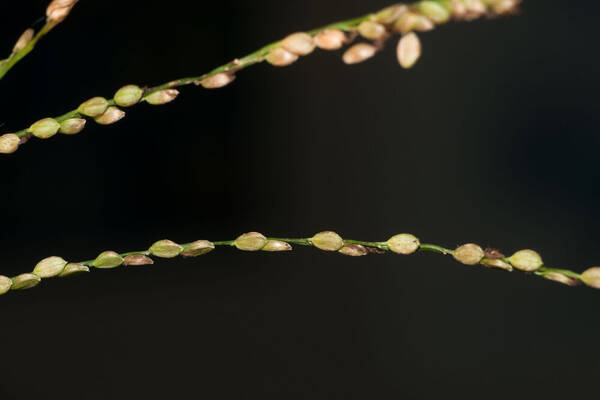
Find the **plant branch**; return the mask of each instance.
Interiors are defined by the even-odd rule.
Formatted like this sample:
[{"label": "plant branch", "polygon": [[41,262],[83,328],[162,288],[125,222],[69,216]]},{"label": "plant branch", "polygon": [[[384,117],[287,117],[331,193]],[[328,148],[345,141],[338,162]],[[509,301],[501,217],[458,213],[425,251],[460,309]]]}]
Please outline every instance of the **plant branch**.
[{"label": "plant branch", "polygon": [[431,252],[451,256],[460,263],[471,266],[481,266],[509,271],[518,270],[571,286],[575,286],[583,283],[591,287],[600,289],[600,267],[590,268],[582,274],[573,271],[545,266],[539,254],[532,250],[521,250],[508,257],[494,249],[483,249],[479,246],[471,243],[460,246],[453,250],[438,245],[421,243],[416,237],[410,234],[398,234],[383,242],[344,239],[335,232],[325,231],[308,238],[268,238],[257,232],[246,233],[233,240],[219,241],[198,240],[190,243],[178,244],[170,240],[160,240],[146,250],[119,253],[112,251],[104,251],[94,259],[73,263],[58,257],[49,257],[39,262],[31,273],[22,274],[12,278],[0,276],[0,295],[12,290],[26,289],[36,286],[42,279],[68,276],[78,273],[90,272],[90,268],[110,269],[122,266],[137,266],[154,264],[152,257],[164,258],[187,257],[195,257],[209,253],[217,247],[232,247],[245,251],[262,251],[271,252],[292,251],[292,245],[308,246],[349,256],[365,256],[371,254],[393,253],[403,255],[407,255],[419,252]]},{"label": "plant branch", "polygon": [[39,40],[52,29],[53,25],[47,22],[38,33],[32,38],[30,42],[21,49],[16,52],[11,53],[11,55],[5,60],[0,63],[0,80],[4,77],[12,67],[33,50],[33,49]]},{"label": "plant branch", "polygon": [[0,80],[9,72],[11,68],[32,51],[41,38],[42,38],[57,25],[64,20],[77,1],[78,0],[70,0],[68,1],[53,1],[48,7],[46,13],[46,23],[35,35],[31,35],[29,29],[23,34],[15,46],[12,53],[7,59],[0,61]]},{"label": "plant branch", "polygon": [[125,113],[116,107],[128,107],[141,102],[147,102],[154,105],[164,104],[174,100],[179,93],[175,88],[195,84],[211,89],[222,87],[233,81],[237,72],[256,64],[266,61],[275,66],[285,66],[310,53],[317,47],[326,50],[337,50],[360,36],[373,44],[359,43],[349,48],[344,54],[343,59],[346,64],[353,64],[367,60],[382,48],[383,43],[393,34],[401,33],[402,37],[398,45],[398,62],[405,68],[412,67],[421,54],[421,46],[415,31],[421,32],[428,31],[451,20],[469,20],[486,16],[496,16],[515,13],[520,0],[435,0],[433,1],[419,1],[410,5],[396,4],[380,11],[344,21],[337,22],[303,33],[297,33],[263,47],[256,51],[241,58],[236,59],[202,75],[177,79],[149,88],[143,89],[134,85],[128,85],[120,89],[111,100],[98,96],[81,104],[79,108],[53,118],[45,118],[24,129],[0,136],[0,153],[12,153],[32,136],[46,139],[58,133],[72,134],[79,133],[85,125],[85,118],[93,118],[100,124],[112,124],[124,117]]}]

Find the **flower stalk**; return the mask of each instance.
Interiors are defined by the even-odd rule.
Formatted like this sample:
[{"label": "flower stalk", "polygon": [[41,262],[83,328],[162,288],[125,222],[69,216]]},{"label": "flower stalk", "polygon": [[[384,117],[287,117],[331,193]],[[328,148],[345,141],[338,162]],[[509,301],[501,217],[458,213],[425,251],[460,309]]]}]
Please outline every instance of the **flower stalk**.
[{"label": "flower stalk", "polygon": [[431,252],[443,255],[449,255],[464,265],[491,268],[510,272],[516,270],[574,287],[583,284],[600,290],[600,267],[593,267],[580,274],[573,271],[545,266],[540,255],[531,249],[519,250],[509,257],[494,249],[484,249],[473,243],[464,244],[453,250],[439,245],[422,243],[412,234],[404,233],[393,236],[386,241],[365,241],[342,238],[338,233],[331,231],[320,232],[309,238],[284,238],[268,237],[258,232],[250,232],[243,234],[232,240],[219,241],[199,240],[189,243],[179,244],[167,239],[157,241],[146,250],[118,253],[114,251],[103,251],[95,258],[87,261],[69,262],[60,257],[53,256],[40,261],[30,273],[25,273],[11,278],[0,275],[0,295],[12,290],[27,289],[37,285],[43,280],[54,277],[63,277],[75,274],[88,272],[93,268],[110,269],[122,266],[139,266],[154,264],[152,257],[169,259],[179,257],[197,257],[209,253],[217,247],[232,247],[242,251],[285,252],[291,251],[294,245],[312,247],[320,250],[350,256],[380,255],[385,253],[407,255],[419,252]]},{"label": "flower stalk", "polygon": [[16,43],[10,56],[4,60],[0,60],[0,80],[9,72],[11,68],[32,51],[38,42],[57,25],[66,18],[78,0],[54,0],[48,6],[46,12],[46,23],[36,34],[31,28],[24,31]]},{"label": "flower stalk", "polygon": [[[209,89],[221,88],[234,81],[236,72],[265,61],[279,67],[290,65],[302,57],[310,54],[317,48],[324,50],[336,50],[360,38],[361,42],[353,45],[344,53],[342,60],[347,64],[356,64],[372,58],[382,48],[385,41],[395,34],[401,35],[397,53],[398,62],[404,69],[413,68],[421,54],[421,44],[416,32],[428,31],[451,20],[461,21],[484,17],[504,15],[514,13],[521,0],[436,0],[434,1],[418,1],[410,5],[404,4],[396,4],[379,11],[349,20],[333,23],[323,27],[304,32],[294,33],[279,41],[267,45],[252,53],[216,68],[209,72],[199,76],[176,79],[160,85],[143,89],[135,85],[127,85],[117,91],[112,99],[95,97],[81,104],[79,108],[56,117],[51,118],[58,124],[74,119],[94,118],[98,124],[114,123],[125,115],[112,108],[110,116],[100,117],[111,106],[130,107],[143,101],[155,106],[173,101],[180,93],[176,88],[193,84]],[[30,51],[38,40],[57,23],[49,18],[49,22],[24,48],[7,60],[0,68],[0,77],[17,61]],[[10,145],[0,146],[0,153],[8,154],[16,151],[15,139],[19,139],[19,144],[25,143],[32,135],[31,127],[16,132],[0,135],[0,141]],[[52,4],[59,3],[72,7],[74,0],[55,0]],[[55,9],[53,15],[67,17]]]}]

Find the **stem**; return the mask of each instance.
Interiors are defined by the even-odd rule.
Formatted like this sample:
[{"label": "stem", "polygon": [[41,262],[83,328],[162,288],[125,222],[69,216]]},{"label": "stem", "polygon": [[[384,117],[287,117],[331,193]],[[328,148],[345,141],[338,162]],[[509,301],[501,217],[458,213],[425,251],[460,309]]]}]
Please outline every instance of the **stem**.
[{"label": "stem", "polygon": [[445,255],[449,255],[453,254],[453,251],[436,245],[430,244],[421,244],[420,248],[418,249],[421,251],[433,252]]},{"label": "stem", "polygon": [[[347,239],[343,239],[344,243],[354,244],[379,249],[385,252],[392,253],[388,246],[387,242],[378,242]],[[454,251],[438,245],[432,244],[423,244],[418,247],[418,252],[431,252],[444,255],[452,255]],[[562,269],[547,267],[541,267],[535,273],[541,275],[548,272],[556,272],[577,280],[581,280],[581,275],[573,271]],[[302,246],[313,246],[312,238],[266,238],[270,241],[279,241]],[[141,251],[132,251],[119,254],[123,258],[130,255],[140,255],[151,256],[150,250],[143,250]],[[219,241],[211,242],[215,246],[225,246],[230,247],[235,246],[236,240],[228,240],[224,241]],[[94,259],[90,260],[84,261],[78,263],[87,266],[92,266]],[[192,245],[194,242],[180,244],[184,247]]]},{"label": "stem", "polygon": [[[254,52],[218,67],[209,72],[202,75],[177,79],[146,89],[141,101],[143,101],[152,94],[160,90],[176,88],[196,83],[220,73],[234,73],[264,61],[269,51],[277,47],[281,44],[281,40],[267,45]],[[313,36],[327,29],[336,29],[348,32],[355,31],[359,24],[366,20],[375,18],[376,13],[371,13],[362,16],[342,21],[332,23],[306,32]],[[86,118],[81,114],[77,110],[73,110],[54,118],[59,123],[71,118]],[[486,11],[472,18],[496,14],[491,5],[487,5]],[[446,0],[435,0],[450,13],[452,7],[450,2]],[[28,134],[28,128],[13,133],[22,138]],[[414,2],[411,6],[413,12],[419,13],[418,6],[421,2]],[[393,23],[386,26],[390,31],[394,31]],[[114,99],[109,99],[109,105],[113,106],[116,105]],[[376,41],[375,45],[382,45]],[[464,18],[457,17],[458,21]]]},{"label": "stem", "polygon": [[9,58],[5,60],[5,62],[0,65],[0,80],[7,74],[9,70],[23,58],[32,51],[35,46],[39,40],[49,32],[56,24],[48,22],[42,28],[33,38],[30,42],[19,51],[10,55]]},{"label": "stem", "polygon": [[547,267],[542,267],[535,273],[539,275],[540,273],[547,272],[553,272],[562,274],[574,279],[579,280],[581,279],[581,274],[568,270],[555,268]]},{"label": "stem", "polygon": [[[142,98],[142,102],[151,94],[161,90],[181,87],[186,86],[223,72],[236,72],[265,61],[265,58],[269,51],[279,46],[281,39],[263,47],[256,51],[245,56],[218,67],[207,73],[197,76],[181,78],[174,80],[146,89]],[[368,14],[361,17],[355,18],[350,20],[337,22],[309,31],[312,36],[326,29],[338,29],[346,31],[351,31],[363,21],[374,15]],[[86,118],[76,110],[73,110],[54,118],[56,121],[61,122],[71,118]],[[27,135],[28,130],[24,129],[14,133],[20,137]],[[116,105],[114,99],[109,99],[109,105]]]}]

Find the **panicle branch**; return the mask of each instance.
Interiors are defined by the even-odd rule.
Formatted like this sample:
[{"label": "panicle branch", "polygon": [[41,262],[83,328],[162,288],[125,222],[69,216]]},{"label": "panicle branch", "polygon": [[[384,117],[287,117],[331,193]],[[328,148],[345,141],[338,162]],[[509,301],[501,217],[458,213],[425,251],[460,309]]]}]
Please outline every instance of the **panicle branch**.
[{"label": "panicle branch", "polygon": [[95,258],[87,261],[69,262],[60,257],[54,256],[43,259],[29,272],[11,278],[0,275],[0,295],[12,290],[28,289],[37,285],[44,279],[55,277],[65,277],[90,272],[90,268],[110,269],[122,266],[140,266],[154,264],[153,258],[197,257],[211,252],[218,246],[234,247],[242,251],[288,252],[292,250],[292,245],[311,246],[324,251],[350,256],[365,256],[371,254],[395,253],[401,255],[408,255],[421,251],[433,252],[444,255],[451,255],[457,262],[470,266],[479,266],[511,272],[517,270],[570,286],[583,284],[600,290],[600,267],[591,267],[581,274],[572,271],[545,266],[540,255],[535,251],[528,249],[518,251],[508,257],[496,249],[484,248],[476,244],[470,243],[459,246],[453,250],[432,244],[424,244],[414,235],[406,233],[394,235],[386,241],[376,242],[345,239],[333,231],[320,232],[309,238],[269,238],[259,232],[250,232],[240,235],[235,240],[221,241],[197,240],[190,243],[180,244],[167,239],[157,241],[146,250],[123,253],[112,251],[104,251]]},{"label": "panicle branch", "polygon": [[[112,99],[95,97],[82,103],[77,109],[56,117],[43,119],[20,131],[0,135],[0,153],[13,153],[32,136],[45,140],[59,133],[70,135],[78,133],[84,128],[86,118],[90,118],[103,125],[113,124],[126,115],[119,107],[124,108],[143,102],[153,105],[162,105],[172,101],[180,94],[176,88],[192,84],[208,89],[216,89],[226,86],[234,81],[236,72],[265,61],[274,66],[279,67],[291,65],[301,57],[309,55],[317,48],[324,50],[338,50],[361,37],[362,41],[347,48],[342,57],[343,62],[350,65],[366,61],[376,55],[393,34],[401,35],[397,45],[397,61],[404,68],[412,68],[420,57],[422,49],[417,32],[425,32],[451,20],[467,21],[482,17],[490,17],[511,14],[517,11],[520,0],[435,0],[416,2],[412,4],[396,4],[374,13],[353,19],[335,23],[311,31],[293,33],[282,40],[268,45],[244,57],[232,61],[200,76],[183,78],[150,88],[142,88],[136,85],[127,85],[117,91]],[[48,9],[48,30],[66,17],[75,3],[74,0],[54,0]],[[38,34],[17,55],[34,44]],[[21,44],[27,41],[28,33]]]},{"label": "panicle branch", "polygon": [[[61,22],[65,20],[78,0],[53,0],[48,6],[46,10],[46,23],[37,33],[31,28],[24,31],[15,44],[11,53],[8,58],[0,61],[0,80],[4,77],[12,67],[24,57],[31,52],[39,40]],[[0,145],[0,153],[2,149]]]}]

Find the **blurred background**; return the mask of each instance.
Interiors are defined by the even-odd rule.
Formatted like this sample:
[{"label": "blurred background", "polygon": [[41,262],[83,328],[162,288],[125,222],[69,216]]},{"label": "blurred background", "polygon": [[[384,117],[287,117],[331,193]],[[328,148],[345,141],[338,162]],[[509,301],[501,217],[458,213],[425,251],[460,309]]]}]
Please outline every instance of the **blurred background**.
[{"label": "blurred background", "polygon": [[[525,0],[520,16],[447,25],[421,36],[424,54],[414,69],[405,72],[395,62],[395,37],[372,61],[345,67],[340,52],[318,52],[285,69],[262,64],[242,72],[234,84],[216,92],[187,86],[175,102],[159,107],[136,105],[120,123],[105,128],[90,123],[80,135],[31,141],[12,156],[0,157],[0,254],[0,273],[9,276],[31,270],[39,259],[55,254],[70,260],[87,260],[104,250],[141,250],[160,238],[186,243],[197,239],[228,240],[253,229],[272,236],[307,237],[330,228],[348,238],[382,241],[397,233],[412,232],[426,242],[452,247],[471,241],[510,253],[526,247],[540,251],[547,264],[581,271],[600,262],[598,133],[600,76],[595,41],[600,4]],[[0,299],[0,399],[91,399],[200,397],[215,399],[426,399],[443,395],[495,399],[537,397],[552,399],[597,394],[600,371],[600,292],[585,288],[569,288],[534,277],[463,266],[439,255],[346,257],[301,247],[288,254],[247,253],[223,247],[198,259],[159,261],[151,267],[98,271],[72,279],[45,281],[35,290],[9,293]],[[195,76],[289,34],[377,10],[391,4],[384,0],[328,2],[321,0],[190,2],[185,0],[130,2],[81,0],[70,16],[0,82],[0,131],[18,130],[43,117],[60,115],[96,95],[110,97],[123,84],[155,85],[178,77]],[[7,56],[20,33],[42,16],[49,0],[1,1],[0,47]]]}]

